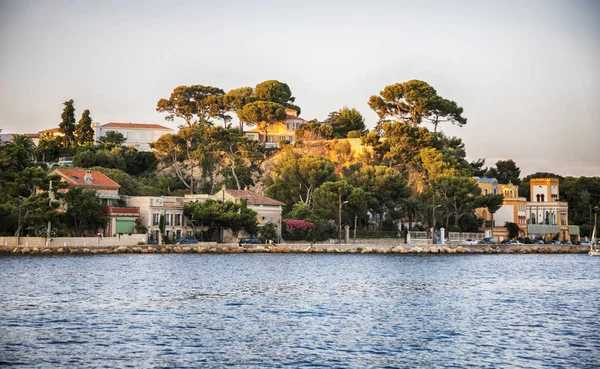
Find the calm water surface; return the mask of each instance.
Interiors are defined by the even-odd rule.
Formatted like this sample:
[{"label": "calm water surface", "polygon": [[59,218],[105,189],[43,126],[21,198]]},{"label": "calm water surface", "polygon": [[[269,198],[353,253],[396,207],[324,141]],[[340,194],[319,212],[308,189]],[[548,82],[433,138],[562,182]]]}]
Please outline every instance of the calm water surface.
[{"label": "calm water surface", "polygon": [[448,255],[444,256],[265,254],[216,255],[124,255],[0,257],[0,366],[55,368],[241,367],[274,368],[284,367],[345,368],[460,367],[511,367],[600,368],[600,259],[582,255]]}]

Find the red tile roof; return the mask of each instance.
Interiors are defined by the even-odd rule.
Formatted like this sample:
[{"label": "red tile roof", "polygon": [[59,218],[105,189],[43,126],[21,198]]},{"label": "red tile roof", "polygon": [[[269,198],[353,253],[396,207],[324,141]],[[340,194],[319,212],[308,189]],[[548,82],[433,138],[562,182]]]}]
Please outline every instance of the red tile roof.
[{"label": "red tile roof", "polygon": [[40,134],[44,133],[48,133],[59,132],[59,128],[52,128],[44,130],[43,130],[39,132]]},{"label": "red tile roof", "polygon": [[250,205],[269,205],[282,206],[286,204],[280,201],[246,190],[225,190],[227,194],[237,199],[246,199],[249,206]]},{"label": "red tile roof", "polygon": [[81,186],[99,189],[113,189],[118,190],[120,185],[99,171],[90,171],[92,178],[91,183],[86,183],[85,176],[88,171],[83,169],[57,169],[50,173],[60,175],[64,179],[69,182],[69,186],[66,188],[72,188]]},{"label": "red tile roof", "polygon": [[40,134],[38,133],[24,133],[26,134],[22,134],[22,136],[29,138],[40,138]]},{"label": "red tile roof", "polygon": [[153,129],[166,130],[173,131],[173,129],[156,124],[135,123],[131,123],[111,122],[100,126],[103,128],[122,128],[145,129]]}]

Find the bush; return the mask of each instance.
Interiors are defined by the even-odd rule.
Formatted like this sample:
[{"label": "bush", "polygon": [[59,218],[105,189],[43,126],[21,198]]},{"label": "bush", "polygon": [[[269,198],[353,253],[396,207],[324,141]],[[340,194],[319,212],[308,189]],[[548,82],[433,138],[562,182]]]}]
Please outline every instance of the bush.
[{"label": "bush", "polygon": [[312,231],[315,229],[315,224],[311,222],[304,220],[289,220],[283,222],[283,238],[291,240],[307,240],[310,233]]}]

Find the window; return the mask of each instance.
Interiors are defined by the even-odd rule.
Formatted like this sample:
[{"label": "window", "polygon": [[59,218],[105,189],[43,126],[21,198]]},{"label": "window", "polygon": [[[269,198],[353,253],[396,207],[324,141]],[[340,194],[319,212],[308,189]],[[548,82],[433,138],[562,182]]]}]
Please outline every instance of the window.
[{"label": "window", "polygon": [[261,220],[263,220],[263,221],[267,218],[265,216],[261,216]]},{"label": "window", "polygon": [[280,136],[280,141],[282,141],[286,140],[286,136]]},{"label": "window", "polygon": [[175,225],[177,226],[181,226],[181,214],[175,214]]},{"label": "window", "polygon": [[497,194],[497,190],[495,187],[493,190],[493,194],[496,195]]},{"label": "window", "polygon": [[289,136],[288,139],[290,142],[291,144],[293,141],[293,136]]},{"label": "window", "polygon": [[488,190],[486,189],[484,189],[484,195],[487,195],[488,194]]},{"label": "window", "polygon": [[166,214],[165,219],[165,225],[167,225],[167,226],[172,224],[171,220],[172,216],[172,214]]},{"label": "window", "polygon": [[270,217],[269,221],[272,223],[274,223],[274,218],[272,217]]},{"label": "window", "polygon": [[181,238],[181,230],[178,229],[176,232],[176,235],[177,239]]},{"label": "window", "polygon": [[160,214],[158,213],[153,213],[153,225],[157,226],[158,224],[159,226],[160,218]]}]

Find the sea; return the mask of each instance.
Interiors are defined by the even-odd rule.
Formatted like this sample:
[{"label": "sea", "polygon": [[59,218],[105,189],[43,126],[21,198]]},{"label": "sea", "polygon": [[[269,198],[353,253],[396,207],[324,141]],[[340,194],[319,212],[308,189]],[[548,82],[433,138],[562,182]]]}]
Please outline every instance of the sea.
[{"label": "sea", "polygon": [[581,254],[410,255],[406,254],[252,254],[149,254],[0,256],[0,367],[23,368],[463,368],[600,368],[600,259]]}]

